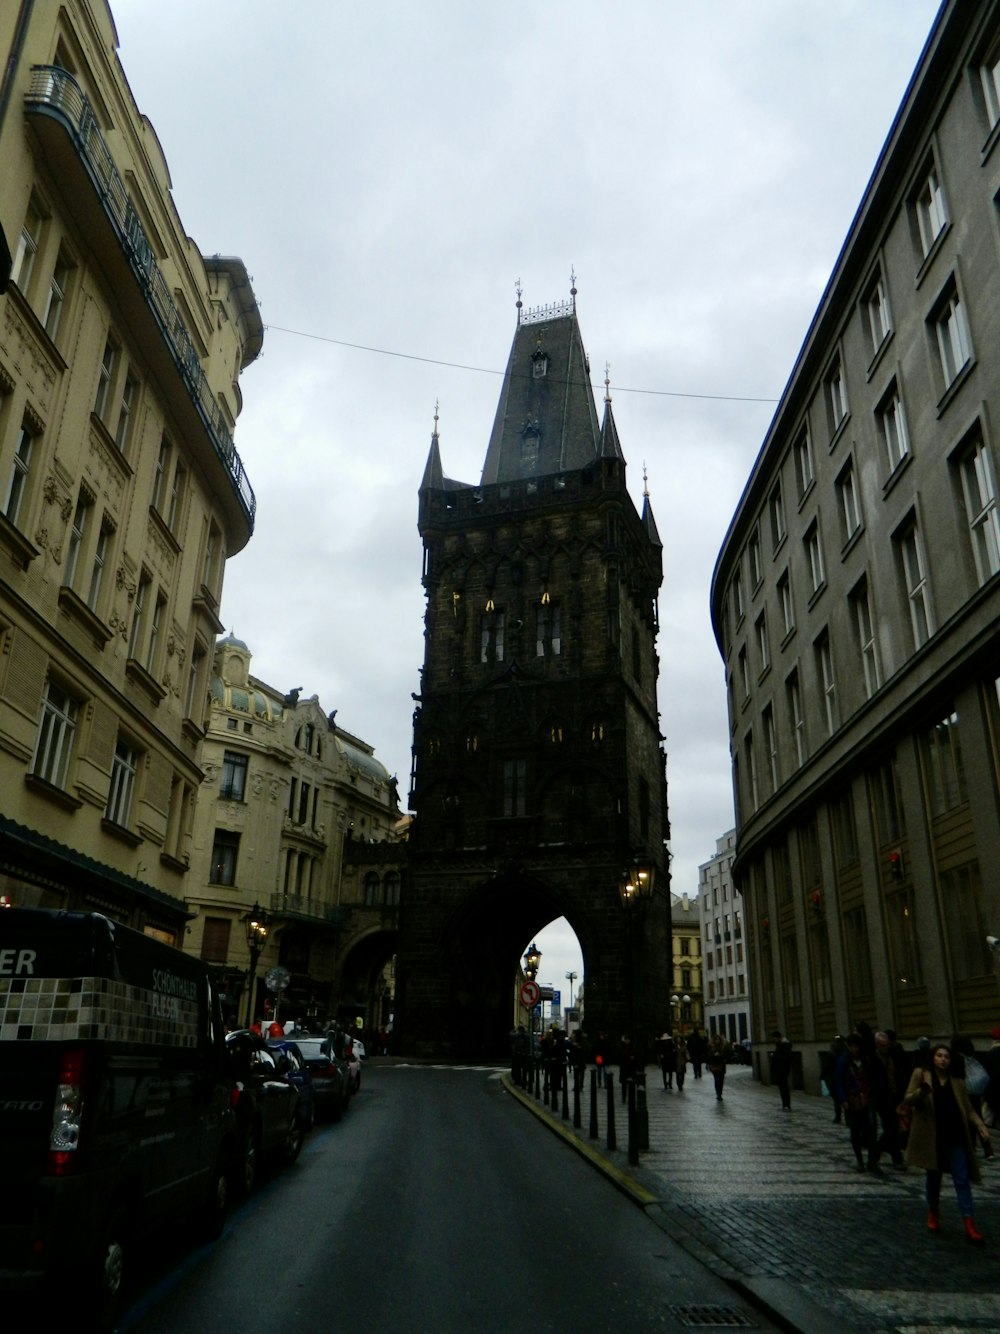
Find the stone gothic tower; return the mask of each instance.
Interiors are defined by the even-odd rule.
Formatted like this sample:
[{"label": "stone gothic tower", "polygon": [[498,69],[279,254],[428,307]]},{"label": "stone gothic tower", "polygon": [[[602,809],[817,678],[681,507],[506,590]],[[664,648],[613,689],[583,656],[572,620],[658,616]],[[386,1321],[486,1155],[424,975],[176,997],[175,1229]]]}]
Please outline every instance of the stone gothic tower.
[{"label": "stone gothic tower", "polygon": [[[669,1019],[670,937],[665,760],[657,714],[657,594],[662,581],[662,549],[647,495],[640,515],[626,489],[626,468],[606,387],[602,421],[598,418],[576,312],[574,299],[536,312],[518,307],[518,322],[479,485],[450,480],[443,471],[436,423],[419,497],[419,529],[424,543],[425,657],[414,723],[409,889],[401,911],[396,1000],[398,1043],[405,1054],[505,1056],[516,1012],[516,976],[524,948],[549,921],[565,915],[580,939],[584,960],[585,1027],[593,1034],[657,1034]],[[640,851],[660,869],[654,898],[638,917],[625,913],[618,890],[624,869]]]}]

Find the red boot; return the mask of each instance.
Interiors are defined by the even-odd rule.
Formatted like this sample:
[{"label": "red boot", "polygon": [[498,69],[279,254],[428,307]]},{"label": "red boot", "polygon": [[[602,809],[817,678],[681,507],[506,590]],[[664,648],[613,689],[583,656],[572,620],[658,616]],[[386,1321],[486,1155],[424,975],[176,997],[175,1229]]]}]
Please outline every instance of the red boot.
[{"label": "red boot", "polygon": [[927,1217],[927,1227],[929,1231],[936,1233],[940,1230],[938,1211],[934,1210],[929,1210]]},{"label": "red boot", "polygon": [[964,1220],[965,1231],[967,1239],[971,1243],[979,1245],[984,1243],[984,1237],[978,1231],[972,1218],[966,1217]]}]

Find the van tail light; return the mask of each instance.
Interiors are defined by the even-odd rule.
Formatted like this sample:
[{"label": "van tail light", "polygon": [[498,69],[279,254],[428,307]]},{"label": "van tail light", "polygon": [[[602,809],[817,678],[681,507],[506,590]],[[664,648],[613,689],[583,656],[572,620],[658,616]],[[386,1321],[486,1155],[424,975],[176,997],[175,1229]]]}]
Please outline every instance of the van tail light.
[{"label": "van tail light", "polygon": [[79,1148],[84,1102],[84,1051],[77,1049],[65,1051],[61,1056],[54,1104],[48,1155],[48,1175],[65,1176],[73,1170],[76,1152]]}]

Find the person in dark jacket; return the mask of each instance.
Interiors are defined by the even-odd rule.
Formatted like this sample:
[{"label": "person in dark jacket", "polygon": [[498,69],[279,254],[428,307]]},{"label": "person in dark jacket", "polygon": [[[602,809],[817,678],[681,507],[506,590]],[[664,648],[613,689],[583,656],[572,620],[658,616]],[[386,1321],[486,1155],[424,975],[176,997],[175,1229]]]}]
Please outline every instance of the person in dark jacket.
[{"label": "person in dark jacket", "polygon": [[861,1036],[853,1031],[846,1040],[846,1048],[837,1063],[835,1080],[836,1096],[842,1107],[844,1119],[849,1129],[851,1145],[855,1156],[858,1172],[866,1171],[865,1153],[870,1149],[871,1133],[868,1081],[862,1053],[863,1045]]},{"label": "person in dark jacket", "polygon": [[771,1076],[779,1091],[781,1099],[781,1109],[786,1112],[790,1112],[790,1082],[792,1070],[792,1043],[777,1029],[771,1032],[775,1045],[770,1054]]}]

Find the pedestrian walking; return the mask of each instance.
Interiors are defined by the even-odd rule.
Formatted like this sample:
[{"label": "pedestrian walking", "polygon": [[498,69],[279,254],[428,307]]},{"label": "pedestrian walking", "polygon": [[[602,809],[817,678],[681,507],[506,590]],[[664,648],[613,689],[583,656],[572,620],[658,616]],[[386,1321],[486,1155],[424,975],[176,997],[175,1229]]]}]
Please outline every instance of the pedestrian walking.
[{"label": "pedestrian walking", "polygon": [[853,1031],[846,1040],[846,1047],[837,1064],[835,1081],[837,1097],[842,1107],[844,1120],[849,1128],[851,1146],[855,1155],[857,1171],[866,1171],[865,1153],[869,1151],[871,1141],[869,1108],[870,1100],[861,1036]]},{"label": "pedestrian walking", "polygon": [[670,1032],[666,1031],[661,1034],[656,1043],[656,1051],[657,1061],[660,1068],[664,1090],[672,1090],[674,1076],[676,1069],[676,1047],[674,1039]]},{"label": "pedestrian walking", "polygon": [[983,1095],[984,1119],[995,1128],[1000,1127],[1000,1025],[991,1031],[991,1045],[982,1056],[982,1063],[990,1080]]},{"label": "pedestrian walking", "polygon": [[678,1092],[682,1092],[684,1087],[688,1057],[688,1049],[683,1034],[675,1040],[675,1072],[676,1084]]},{"label": "pedestrian walking", "polygon": [[707,1063],[715,1085],[716,1101],[723,1102],[723,1093],[727,1063],[730,1054],[728,1042],[724,1039],[720,1033],[715,1033],[708,1042]]},{"label": "pedestrian walking", "polygon": [[843,1111],[841,1102],[836,1093],[836,1073],[837,1065],[846,1048],[846,1044],[842,1036],[837,1034],[826,1051],[819,1053],[821,1084],[825,1085],[826,1095],[830,1097],[834,1110],[833,1122],[838,1125],[843,1123]]},{"label": "pedestrian walking", "polygon": [[771,1074],[772,1080],[778,1087],[781,1100],[781,1111],[790,1113],[790,1083],[792,1068],[792,1043],[776,1028],[771,1035],[775,1045],[770,1054]]},{"label": "pedestrian walking", "polygon": [[883,1151],[890,1155],[894,1167],[904,1171],[906,1166],[900,1144],[898,1107],[908,1085],[908,1078],[905,1068],[905,1055],[899,1047],[894,1048],[889,1035],[882,1030],[874,1034],[874,1049],[866,1064],[870,1094],[871,1141],[872,1147],[869,1166],[876,1171]]},{"label": "pedestrian walking", "polygon": [[603,1087],[605,1083],[605,1076],[608,1066],[608,1046],[605,1034],[602,1029],[597,1035],[593,1045],[593,1055],[597,1076],[597,1087]]},{"label": "pedestrian walking", "polygon": [[985,1145],[990,1145],[990,1132],[972,1105],[963,1081],[950,1074],[952,1053],[947,1043],[937,1043],[932,1047],[930,1070],[914,1070],[904,1099],[914,1110],[907,1150],[907,1162],[926,1171],[927,1228],[934,1233],[940,1231],[939,1214],[941,1181],[944,1172],[951,1175],[967,1238],[972,1244],[982,1244],[983,1237],[976,1227],[971,1184],[981,1180],[972,1140],[973,1128]]},{"label": "pedestrian walking", "polygon": [[627,1101],[628,1091],[628,1081],[635,1078],[636,1072],[636,1059],[633,1041],[630,1037],[623,1035],[621,1040],[620,1059],[620,1086],[622,1103]]},{"label": "pedestrian walking", "polygon": [[696,1025],[692,1030],[687,1042],[688,1050],[692,1066],[693,1075],[695,1079],[701,1079],[703,1064],[706,1056],[707,1044],[705,1036],[701,1033]]}]

